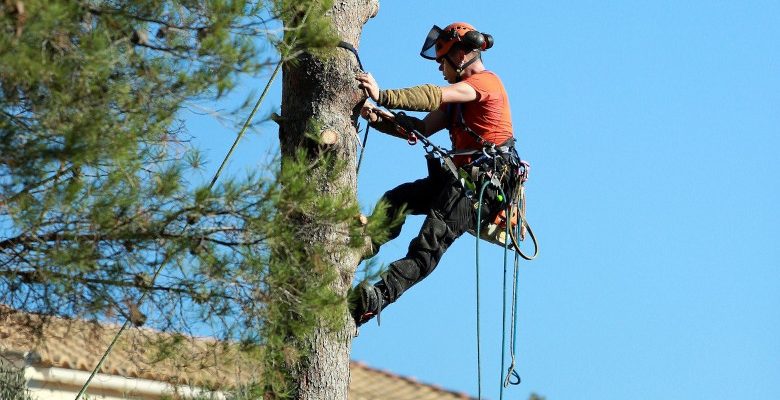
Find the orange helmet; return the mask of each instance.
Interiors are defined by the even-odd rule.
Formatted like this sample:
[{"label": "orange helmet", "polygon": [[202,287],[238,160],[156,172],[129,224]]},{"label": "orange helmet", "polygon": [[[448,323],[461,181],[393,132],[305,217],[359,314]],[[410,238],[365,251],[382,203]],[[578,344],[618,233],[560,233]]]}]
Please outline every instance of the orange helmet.
[{"label": "orange helmet", "polygon": [[468,50],[485,50],[493,46],[493,39],[491,35],[480,33],[470,24],[463,22],[455,22],[442,29],[435,25],[430,31],[427,36],[420,54],[425,58],[435,60],[445,56],[451,49],[455,43],[463,43]]}]

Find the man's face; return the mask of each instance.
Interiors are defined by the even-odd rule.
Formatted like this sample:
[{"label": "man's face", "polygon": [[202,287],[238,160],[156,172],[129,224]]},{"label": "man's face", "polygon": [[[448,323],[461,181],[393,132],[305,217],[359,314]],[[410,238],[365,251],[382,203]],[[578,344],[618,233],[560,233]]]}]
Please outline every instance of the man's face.
[{"label": "man's face", "polygon": [[457,74],[448,61],[443,57],[437,60],[439,63],[439,71],[441,71],[445,80],[451,84],[456,82]]},{"label": "man's face", "polygon": [[[453,65],[461,65],[465,57],[465,53],[460,50],[455,50],[448,53],[447,57],[442,57],[436,60],[439,64],[439,69],[443,74],[444,79],[449,83],[453,84],[458,82],[458,74]],[[448,57],[450,61],[447,60]]]}]

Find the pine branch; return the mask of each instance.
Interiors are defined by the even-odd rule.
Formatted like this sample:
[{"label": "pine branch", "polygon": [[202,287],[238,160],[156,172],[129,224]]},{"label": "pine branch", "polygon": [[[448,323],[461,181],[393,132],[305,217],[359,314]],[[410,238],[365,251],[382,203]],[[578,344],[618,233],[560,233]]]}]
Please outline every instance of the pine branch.
[{"label": "pine branch", "polygon": [[49,177],[35,183],[29,184],[22,189],[18,192],[8,197],[6,200],[0,199],[0,205],[4,205],[15,201],[21,196],[28,194],[33,190],[41,187],[64,176],[66,174],[72,172],[77,169],[72,164],[69,168],[61,169],[57,172]]},{"label": "pine branch", "polygon": [[123,244],[137,242],[150,242],[162,239],[173,239],[191,242],[207,241],[228,247],[258,245],[268,238],[259,236],[251,240],[239,241],[228,241],[207,236],[216,233],[232,232],[241,233],[246,231],[244,228],[218,228],[179,234],[167,232],[141,231],[137,232],[122,232],[121,234],[113,235],[101,232],[80,233],[62,232],[54,232],[38,235],[33,234],[21,235],[0,241],[0,250],[5,250],[20,246],[38,243],[43,244],[55,243],[60,245],[64,243],[82,243],[87,242],[98,243],[119,242]]},{"label": "pine branch", "polygon": [[[33,284],[52,284],[52,278],[74,283],[89,284],[96,285],[94,284],[123,288],[133,288],[141,290],[174,293],[190,296],[196,293],[192,290],[174,286],[151,285],[145,280],[137,275],[131,280],[125,280],[98,278],[84,276],[83,274],[67,274],[49,270],[44,272],[35,271],[0,270],[0,276],[7,278],[20,278],[24,283]],[[225,295],[223,298],[234,300],[236,299]]]}]

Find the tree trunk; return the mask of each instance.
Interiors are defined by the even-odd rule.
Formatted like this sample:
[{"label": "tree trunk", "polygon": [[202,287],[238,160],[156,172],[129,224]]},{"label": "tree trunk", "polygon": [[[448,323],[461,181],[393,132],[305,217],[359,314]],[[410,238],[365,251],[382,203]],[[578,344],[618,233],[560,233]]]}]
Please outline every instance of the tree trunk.
[{"label": "tree trunk", "polygon": [[[335,135],[335,144],[322,144],[340,160],[347,163],[347,168],[336,179],[324,180],[325,171],[313,171],[310,177],[310,190],[323,195],[338,193],[357,193],[356,166],[357,141],[356,118],[366,96],[357,86],[355,74],[358,70],[358,62],[352,53],[343,49],[337,49],[334,56],[320,57],[306,53],[293,63],[286,63],[283,72],[282,104],[279,135],[282,156],[292,156],[300,147],[310,148],[319,146],[306,136],[306,131],[312,126]],[[350,372],[349,367],[351,344],[355,327],[346,311],[344,329],[335,332],[324,327],[318,328],[308,344],[311,355],[304,363],[297,377],[297,399],[347,399]],[[321,229],[301,239],[309,245],[319,244],[331,249],[329,263],[338,269],[338,277],[333,288],[339,295],[346,296],[361,256],[355,251],[346,251],[348,238],[343,229],[334,226]],[[336,0],[330,13],[336,33],[344,41],[358,47],[363,25],[378,12],[378,0]]]}]

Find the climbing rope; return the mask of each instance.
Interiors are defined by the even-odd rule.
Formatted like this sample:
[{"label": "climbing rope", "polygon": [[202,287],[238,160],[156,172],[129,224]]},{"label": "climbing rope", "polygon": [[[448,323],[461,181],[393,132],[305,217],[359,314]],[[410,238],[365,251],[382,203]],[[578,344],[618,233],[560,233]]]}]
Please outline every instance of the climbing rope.
[{"label": "climbing rope", "polygon": [[[506,332],[506,290],[507,286],[506,282],[507,268],[507,256],[509,247],[505,240],[503,248],[503,268],[502,313],[502,332]],[[503,368],[505,364],[505,352],[506,344],[505,336],[502,334],[501,351],[501,363],[499,376],[503,376]],[[511,207],[508,207],[507,211],[507,220],[505,232],[508,238],[511,221]],[[503,393],[504,385],[503,387],[503,380],[500,384],[500,399],[503,400]]]},{"label": "climbing rope", "polygon": [[[515,252],[514,259],[514,268],[512,298],[512,304],[510,316],[510,348],[511,362],[508,368],[506,377],[500,383],[500,400],[503,400],[504,389],[511,384],[515,385],[519,384],[521,380],[518,373],[515,370],[515,343],[514,336],[516,325],[516,312],[517,290],[516,282],[518,274],[519,259],[518,252]],[[502,332],[501,355],[501,367],[499,372],[499,376],[503,376],[503,368],[505,364],[506,334],[507,308],[506,304],[507,294],[507,259],[509,248],[509,242],[505,242],[504,246],[503,269],[502,313]],[[507,221],[512,221],[512,203],[509,203],[506,212],[508,217]],[[511,223],[507,223],[505,229],[506,238],[510,236]],[[516,380],[510,380],[514,376]]]},{"label": "climbing rope", "polygon": [[[514,262],[512,286],[512,302],[510,316],[510,352],[511,360],[501,387],[501,399],[503,399],[503,389],[512,385],[517,385],[521,383],[521,379],[518,373],[515,369],[516,363],[517,306],[520,252],[516,251],[514,257]],[[506,322],[506,265],[507,267],[506,253],[509,245],[505,246],[504,269],[504,289],[503,302],[504,316],[503,321]],[[504,361],[505,337],[502,333],[502,369],[505,364]],[[512,221],[512,211],[513,207],[509,206],[507,210],[508,217],[508,221]],[[511,232],[510,224],[507,224],[506,231],[508,236]],[[513,230],[518,230],[523,229],[519,223]],[[502,332],[506,332],[506,328],[502,327]],[[521,205],[520,209],[524,208]]]},{"label": "climbing rope", "polygon": [[[362,143],[359,144],[361,148],[356,167],[356,176],[358,175],[362,161],[365,150],[366,144],[368,139],[370,128],[370,123],[367,121],[364,135]],[[340,41],[337,45],[337,47],[345,49],[351,52],[355,57],[357,61],[359,70],[365,72],[364,68],[357,50],[353,45],[345,41]],[[370,97],[368,93],[367,89],[363,89],[364,93],[366,97]]]},{"label": "climbing rope", "polygon": [[365,150],[365,149],[369,135],[370,125],[367,121],[364,135],[363,140],[361,144],[361,148],[357,163],[355,176],[359,175],[360,168]]},{"label": "climbing rope", "polygon": [[[509,334],[511,362],[504,377],[504,372],[506,347],[507,297],[507,276],[508,256],[510,241],[506,240],[504,244],[503,269],[502,320],[500,381],[500,399],[503,399],[504,388],[510,385],[517,385],[521,383],[521,378],[516,369],[517,301],[518,295],[519,261],[521,254],[518,243],[512,243],[515,252],[514,259],[512,293]],[[482,400],[481,356],[480,282],[480,262],[479,249],[482,219],[482,209],[485,190],[492,183],[486,180],[480,187],[477,206],[477,221],[475,229],[475,250],[476,318],[477,366],[478,392],[478,399]],[[508,201],[506,213],[507,217],[505,231],[507,239],[514,233],[514,237],[519,236],[517,232],[523,227],[522,223],[518,223],[513,229],[511,225],[513,208],[518,198]],[[501,197],[506,197],[503,189],[498,186]],[[522,213],[522,205],[519,204],[518,214]]]},{"label": "climbing rope", "polygon": [[223,169],[232,155],[239,142],[242,138],[249,126],[251,122],[270,89],[271,86],[282,66],[282,61],[280,60],[277,64],[262,93],[242,127],[233,144],[226,155],[221,164],[210,183],[209,190],[212,189]]},{"label": "climbing rope", "polygon": [[[513,285],[512,296],[512,304],[510,328],[510,349],[511,361],[506,373],[506,376],[503,383],[503,387],[507,387],[510,385],[519,385],[521,382],[521,378],[515,369],[516,365],[517,319],[517,306],[519,269],[519,253],[516,252],[514,259]],[[502,360],[502,366],[504,365]]]},{"label": "climbing rope", "polygon": [[[537,240],[533,231],[525,215],[525,189],[523,185],[528,178],[530,167],[528,163],[524,161],[521,161],[521,167],[520,186],[517,192],[517,198],[516,200],[519,222],[516,229],[510,231],[512,242],[518,255],[523,258],[530,261],[536,258],[539,253],[539,248]],[[520,242],[524,237],[524,233],[526,231],[534,246],[534,253],[531,255],[527,255],[520,247]],[[521,239],[518,240],[518,235]]]},{"label": "climbing rope", "polygon": [[476,242],[475,246],[476,264],[475,272],[476,294],[476,327],[477,361],[478,393],[478,399],[482,400],[481,377],[481,351],[480,312],[480,281],[479,248],[481,220],[483,196],[486,189],[490,183],[490,181],[485,181],[482,185],[479,192],[479,199],[477,213],[477,223],[475,232]]},{"label": "climbing rope", "polygon": [[[280,60],[268,81],[260,97],[245,122],[236,139],[216,172],[209,185],[208,189],[211,190],[215,184],[236,147],[248,128],[252,120],[266,96],[282,65],[282,61]],[[131,322],[128,317],[115,335],[108,347],[84,384],[76,396],[74,400],[79,400],[88,388],[91,382],[102,366],[120,337],[129,326]],[[154,273],[151,278],[151,284],[147,287],[151,287],[158,277],[164,267],[170,259],[170,254],[167,254]],[[139,307],[148,294],[148,290],[142,290],[137,305]],[[186,230],[188,224],[185,224],[182,231]]]}]

